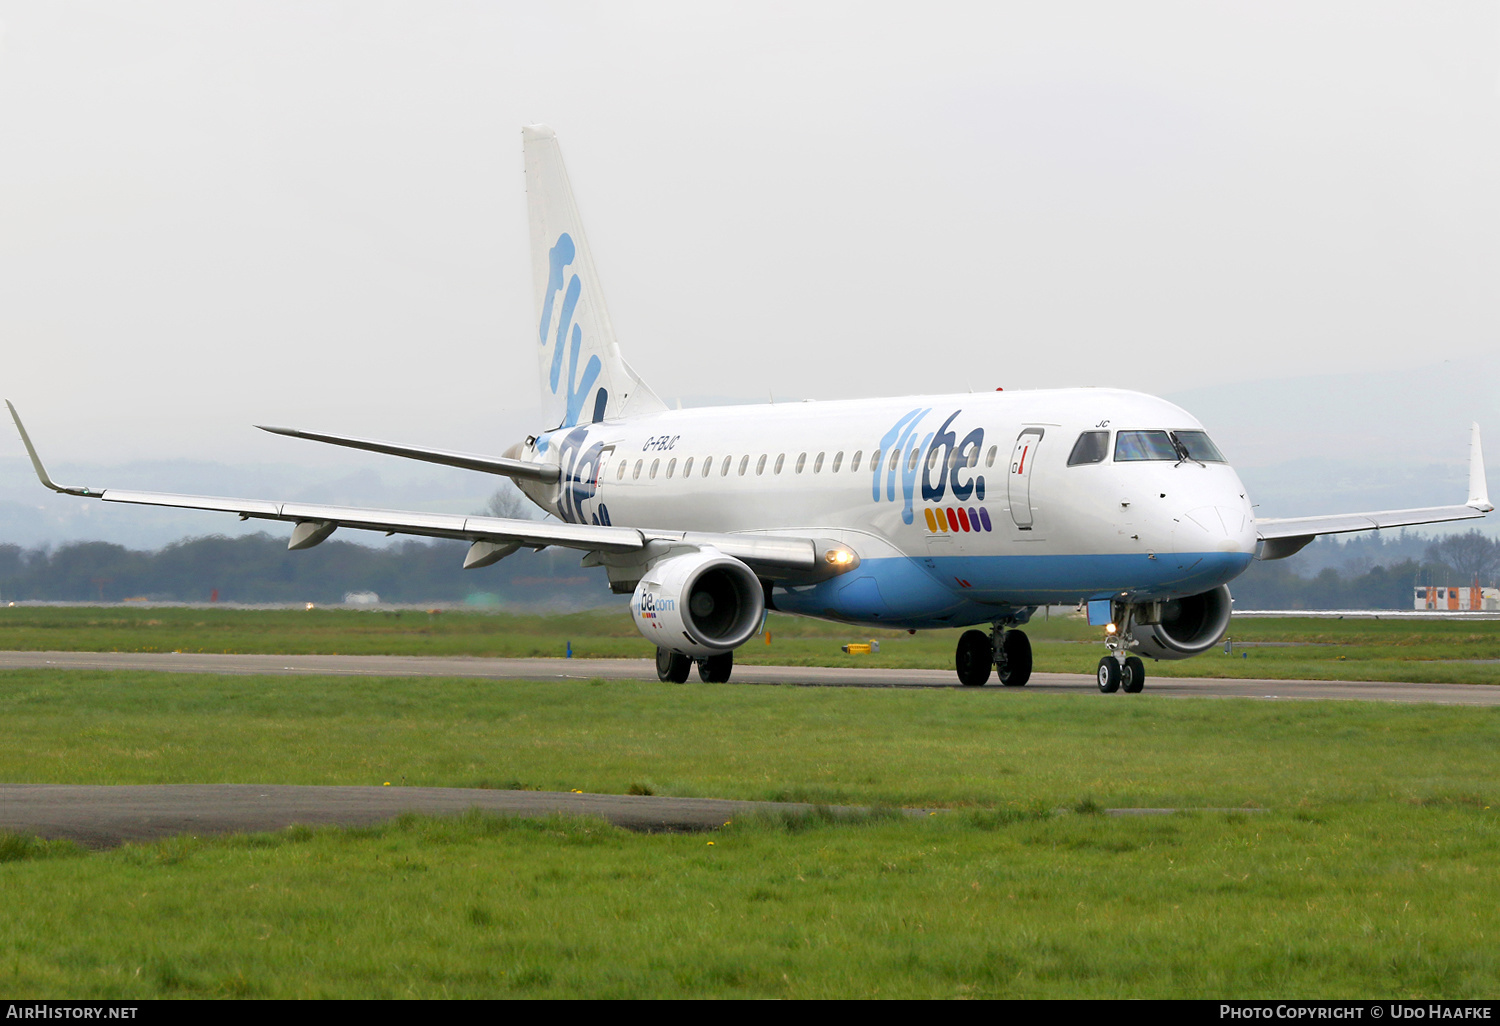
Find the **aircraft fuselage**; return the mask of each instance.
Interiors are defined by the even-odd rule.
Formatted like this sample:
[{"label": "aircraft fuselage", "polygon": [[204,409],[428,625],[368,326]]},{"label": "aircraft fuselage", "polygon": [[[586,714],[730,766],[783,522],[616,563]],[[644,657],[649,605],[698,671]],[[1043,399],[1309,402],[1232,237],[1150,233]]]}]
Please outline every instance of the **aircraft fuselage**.
[{"label": "aircraft fuselage", "polygon": [[[1031,606],[1113,597],[1147,600],[1200,594],[1231,580],[1248,566],[1257,545],[1251,506],[1237,474],[1228,463],[1171,458],[1116,460],[1119,432],[1202,431],[1200,423],[1180,408],[1149,395],[1110,389],[1068,389],[678,410],[566,428],[539,436],[522,457],[555,464],[563,473],[558,485],[522,484],[534,499],[568,523],[649,524],[688,531],[808,534],[842,541],[861,556],[858,571],[819,584],[776,590],[777,609],[851,622],[918,628],[987,622]],[[1097,461],[1068,463],[1083,432],[1105,433],[1106,455]]]}]

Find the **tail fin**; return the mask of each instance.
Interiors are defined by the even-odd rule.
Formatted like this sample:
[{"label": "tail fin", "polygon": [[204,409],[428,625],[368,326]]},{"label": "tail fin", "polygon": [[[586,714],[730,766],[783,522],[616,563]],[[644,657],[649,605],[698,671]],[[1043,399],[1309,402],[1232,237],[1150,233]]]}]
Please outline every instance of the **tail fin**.
[{"label": "tail fin", "polygon": [[538,331],[542,406],[549,421],[565,427],[628,415],[666,410],[666,406],[625,362],[618,347],[554,131],[539,124],[522,128]]}]

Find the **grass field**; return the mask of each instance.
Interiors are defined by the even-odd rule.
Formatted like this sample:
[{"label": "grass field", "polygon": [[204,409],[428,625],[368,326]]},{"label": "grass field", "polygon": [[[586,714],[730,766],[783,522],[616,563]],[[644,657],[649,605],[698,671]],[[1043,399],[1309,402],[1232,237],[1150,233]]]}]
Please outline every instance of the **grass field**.
[{"label": "grass field", "polygon": [[[1362,703],[1142,700],[1130,703],[1010,691],[764,688],[619,682],[238,677],[19,670],[0,673],[0,779],[17,782],[126,783],[210,782],[427,784],[766,798],[948,810],[916,821],[876,814],[857,824],[738,822],[712,834],[636,835],[592,821],[405,820],[380,829],[180,840],[92,853],[23,838],[0,838],[0,990],[13,997],[296,996],[1180,997],[1493,997],[1500,988],[1500,771],[1494,759],[1500,710]],[[1247,809],[1144,818],[1096,815],[1112,806]]]},{"label": "grass field", "polygon": [[[650,657],[655,649],[636,632],[624,608],[554,616],[530,616],[452,611],[253,610],[168,608],[30,607],[0,607],[0,650],[156,651],[500,656],[505,657],[562,656],[570,643],[576,657]],[[1219,649],[1189,660],[1149,664],[1148,675],[1291,679],[1339,679],[1449,683],[1500,684],[1500,621],[1257,619],[1235,619],[1230,634],[1237,647],[1227,656]],[[785,665],[858,665],[899,668],[951,668],[958,631],[873,631],[774,614],[768,620],[771,644],[756,639],[735,653],[739,663]],[[1033,641],[1036,670],[1091,674],[1102,652],[1101,632],[1070,616],[1035,621],[1026,628]],[[879,639],[882,651],[868,656],[845,656],[838,650],[842,642]]]}]

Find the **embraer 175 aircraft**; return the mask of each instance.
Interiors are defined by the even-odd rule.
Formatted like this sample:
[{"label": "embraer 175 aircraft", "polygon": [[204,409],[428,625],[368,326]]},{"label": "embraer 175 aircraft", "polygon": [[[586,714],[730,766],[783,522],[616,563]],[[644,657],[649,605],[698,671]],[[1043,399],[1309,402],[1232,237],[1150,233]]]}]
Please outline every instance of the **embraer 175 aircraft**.
[{"label": "embraer 175 aircraft", "polygon": [[464,568],[486,567],[523,547],[566,546],[584,551],[583,564],[605,567],[612,591],[630,595],[637,630],[656,645],[659,678],[682,683],[694,662],[706,683],[729,679],[735,649],[759,633],[767,608],[864,626],[921,629],[984,625],[958,640],[955,667],[963,685],[983,685],[995,667],[1002,685],[1023,686],[1031,675],[1031,650],[1022,627],[1041,604],[1087,604],[1091,624],[1105,627],[1108,652],[1097,665],[1100,691],[1140,692],[1146,679],[1141,655],[1174,660],[1205,652],[1221,639],[1232,612],[1228,584],[1254,560],[1289,557],[1318,535],[1482,517],[1490,511],[1477,423],[1471,436],[1469,497],[1465,505],[1289,519],[1256,519],[1241,480],[1194,417],[1161,399],[1124,390],[1087,388],[672,410],[630,369],[616,341],[554,131],[536,125],[522,129],[536,303],[536,338],[546,428],[497,458],[269,426],[275,433],[509,477],[556,520],[532,521],[62,486],[50,480],[12,405],[11,413],[42,483],[55,491],[109,501],[220,511],[294,523],[289,548],[310,549],[341,527],[469,541]]}]

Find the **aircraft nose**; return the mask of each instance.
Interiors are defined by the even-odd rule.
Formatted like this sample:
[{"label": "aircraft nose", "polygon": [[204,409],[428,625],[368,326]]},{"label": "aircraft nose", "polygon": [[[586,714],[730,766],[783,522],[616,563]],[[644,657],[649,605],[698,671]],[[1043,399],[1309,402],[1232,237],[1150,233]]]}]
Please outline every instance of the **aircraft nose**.
[{"label": "aircraft nose", "polygon": [[1180,553],[1230,553],[1253,554],[1256,542],[1256,535],[1252,519],[1244,509],[1220,505],[1205,505],[1189,510],[1179,517],[1173,533],[1176,551]]}]

